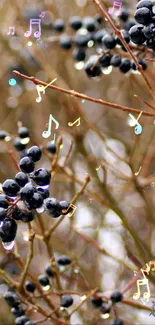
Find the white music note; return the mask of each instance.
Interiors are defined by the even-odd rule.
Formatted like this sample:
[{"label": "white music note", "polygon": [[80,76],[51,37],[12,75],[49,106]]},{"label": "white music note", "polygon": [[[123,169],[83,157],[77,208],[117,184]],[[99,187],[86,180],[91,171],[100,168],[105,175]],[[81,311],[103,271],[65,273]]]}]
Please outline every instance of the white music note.
[{"label": "white music note", "polygon": [[56,125],[55,129],[57,129],[59,126],[59,122],[53,118],[55,117],[52,116],[52,114],[50,114],[49,119],[48,130],[43,132],[42,135],[44,138],[47,138],[51,135],[52,121],[54,121]]},{"label": "white music note", "polygon": [[39,28],[39,30],[35,32],[34,33],[34,37],[37,38],[41,36],[41,19],[30,19],[30,30],[29,30],[23,34],[25,35],[23,36],[27,37],[31,36],[32,32],[32,25],[33,25],[37,24]]},{"label": "white music note", "polygon": [[36,98],[36,102],[38,103],[41,102],[42,98],[40,94],[40,92],[44,92],[42,93],[45,94],[45,87],[41,85],[36,85],[36,87],[39,97]]}]

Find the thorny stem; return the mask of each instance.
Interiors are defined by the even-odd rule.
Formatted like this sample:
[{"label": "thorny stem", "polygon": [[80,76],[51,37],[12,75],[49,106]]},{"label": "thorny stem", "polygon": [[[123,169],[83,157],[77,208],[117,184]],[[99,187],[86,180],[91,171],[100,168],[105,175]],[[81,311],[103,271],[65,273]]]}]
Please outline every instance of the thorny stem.
[{"label": "thorny stem", "polygon": [[115,33],[120,39],[122,43],[126,49],[129,53],[131,57],[135,63],[137,67],[144,79],[151,94],[154,100],[155,99],[154,92],[153,94],[153,89],[144,72],[142,67],[139,63],[137,59],[132,52],[129,46],[125,40],[122,36],[121,33],[118,28],[117,28],[112,20],[108,14],[104,9],[101,4],[99,0],[93,0],[93,1],[97,6],[100,10],[104,16],[109,22]]},{"label": "thorny stem", "polygon": [[[138,114],[142,111],[136,109],[124,106],[121,105],[108,102],[105,101],[101,99],[96,99],[75,91],[73,90],[69,90],[53,85],[51,85],[47,88],[51,88],[53,89],[70,95],[79,98],[99,104],[108,106],[109,107],[113,107],[113,108],[122,110],[126,112],[131,112],[137,114]],[[44,82],[39,80],[32,76],[33,77],[30,77],[21,73],[18,71],[14,70],[13,72],[14,74],[23,78],[31,81],[35,84],[37,85],[39,84],[45,86],[48,84]],[[151,117],[155,117],[155,114],[154,114],[150,112],[143,111],[143,115]]]}]

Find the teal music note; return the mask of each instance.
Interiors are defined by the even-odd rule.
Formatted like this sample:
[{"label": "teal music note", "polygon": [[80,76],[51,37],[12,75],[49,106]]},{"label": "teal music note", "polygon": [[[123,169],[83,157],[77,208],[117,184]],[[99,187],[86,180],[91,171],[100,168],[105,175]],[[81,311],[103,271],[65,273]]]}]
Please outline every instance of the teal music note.
[{"label": "teal music note", "polygon": [[135,126],[134,131],[135,129],[135,134],[138,135],[142,133],[142,127],[138,121],[138,120],[140,116],[142,113],[143,112],[141,112],[138,118],[138,119],[134,119],[136,118],[130,113],[128,114],[134,122],[133,122],[132,126]]}]

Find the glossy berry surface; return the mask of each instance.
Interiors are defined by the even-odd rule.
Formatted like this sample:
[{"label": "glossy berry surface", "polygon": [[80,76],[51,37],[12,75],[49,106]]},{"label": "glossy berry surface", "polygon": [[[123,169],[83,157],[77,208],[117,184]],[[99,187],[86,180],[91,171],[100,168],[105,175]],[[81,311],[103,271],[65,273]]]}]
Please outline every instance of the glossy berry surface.
[{"label": "glossy berry surface", "polygon": [[61,257],[60,255],[57,259],[58,266],[59,265],[64,266],[69,265],[72,261],[70,257],[63,255]]},{"label": "glossy berry surface", "polygon": [[8,179],[2,184],[2,188],[5,194],[9,196],[13,196],[12,197],[16,196],[20,189],[20,188],[16,181],[12,179]]},{"label": "glossy berry surface", "polygon": [[19,303],[18,297],[15,292],[8,291],[8,293],[7,291],[4,295],[4,298],[9,306],[12,307],[16,307],[20,304]]},{"label": "glossy berry surface", "polygon": [[31,211],[32,212],[28,211],[22,210],[21,209],[20,213],[19,217],[20,215],[20,220],[26,223],[33,221],[35,217],[35,213]]},{"label": "glossy berry surface", "polygon": [[2,207],[6,209],[8,206],[9,197],[6,197],[8,196],[4,194],[0,194],[0,207]]},{"label": "glossy berry surface", "polygon": [[6,209],[0,207],[0,221],[3,221],[7,216]]},{"label": "glossy berry surface", "polygon": [[3,242],[10,242],[14,240],[16,235],[17,230],[17,226],[16,222],[12,219],[8,218],[5,218],[3,222],[3,224],[1,228],[0,229],[0,236]]},{"label": "glossy berry surface", "polygon": [[26,281],[25,286],[26,290],[29,292],[33,293],[35,291],[36,287],[34,283],[33,282],[29,280],[30,281]]},{"label": "glossy berry surface", "polygon": [[45,269],[47,276],[52,277],[53,277],[55,273],[54,272],[52,269],[51,265],[49,264],[48,264]]},{"label": "glossy berry surface", "polygon": [[135,17],[136,21],[140,24],[146,25],[150,23],[152,18],[152,14],[151,12],[148,8],[144,7],[143,8],[137,9],[135,13]]},{"label": "glossy berry surface", "polygon": [[32,198],[27,201],[28,207],[30,210],[33,209],[35,209],[40,208],[43,204],[43,198],[39,193],[35,192],[32,197]]},{"label": "glossy berry surface", "polygon": [[142,0],[138,2],[136,7],[137,9],[145,7],[151,10],[152,10],[152,2],[149,0]]},{"label": "glossy berry surface", "polygon": [[15,306],[17,307],[12,307],[11,310],[12,314],[16,317],[18,317],[24,315],[24,313],[25,313],[23,308],[20,306]]},{"label": "glossy berry surface", "polygon": [[121,65],[119,67],[120,71],[124,73],[126,73],[130,70],[131,66],[131,61],[128,59],[125,58],[121,60]]},{"label": "glossy berry surface", "polygon": [[27,184],[29,180],[28,181],[28,176],[24,173],[22,172],[20,172],[15,175],[15,180],[18,184],[21,188],[22,187],[26,184]]},{"label": "glossy berry surface", "polygon": [[40,148],[38,146],[34,146],[30,148],[27,150],[27,154],[29,158],[30,157],[34,162],[36,162],[40,160],[42,156],[42,152]]},{"label": "glossy berry surface", "polygon": [[38,168],[40,169],[35,170],[32,176],[33,181],[38,185],[43,186],[49,185],[51,179],[51,175],[47,169],[43,168]]},{"label": "glossy berry surface", "polygon": [[53,28],[55,31],[60,32],[64,31],[65,27],[64,21],[61,19],[56,19],[53,23]]},{"label": "glossy berry surface", "polygon": [[50,283],[48,277],[45,275],[43,274],[39,276],[38,279],[38,280],[41,285],[41,286],[45,287],[49,285]]},{"label": "glossy berry surface", "polygon": [[54,143],[49,142],[46,144],[46,148],[51,154],[55,154],[56,152],[56,144]]},{"label": "glossy berry surface", "polygon": [[110,298],[113,303],[117,303],[121,301],[123,297],[121,293],[119,292],[114,292],[111,296]]},{"label": "glossy berry surface", "polygon": [[143,44],[145,40],[145,37],[143,31],[143,27],[140,25],[136,25],[132,27],[131,28],[129,31],[130,37],[132,42],[139,45]]},{"label": "glossy berry surface", "polygon": [[50,212],[54,212],[58,210],[59,210],[60,206],[59,205],[59,201],[57,199],[53,198],[48,198],[45,202],[45,206],[48,211]]},{"label": "glossy berry surface", "polygon": [[21,143],[21,139],[20,138],[16,138],[13,143],[14,146],[16,150],[20,152],[21,151],[25,149],[27,145],[28,144],[25,144]]},{"label": "glossy berry surface", "polygon": [[113,325],[123,325],[124,323],[121,319],[117,319],[113,321],[112,324]]},{"label": "glossy berry surface", "polygon": [[83,20],[83,26],[90,32],[94,32],[95,31],[97,27],[95,18],[91,17],[85,17]]},{"label": "glossy berry surface", "polygon": [[77,31],[79,29],[82,27],[82,21],[81,17],[77,16],[74,16],[69,19],[69,24],[72,29]]},{"label": "glossy berry surface", "polygon": [[27,156],[23,158],[20,160],[19,166],[22,171],[22,172],[30,174],[28,173],[30,173],[34,171],[34,165],[35,167],[33,160],[29,157]]},{"label": "glossy berry surface", "polygon": [[30,320],[28,321],[23,325],[36,325],[36,322],[34,321]]},{"label": "glossy berry surface", "polygon": [[72,45],[72,42],[70,37],[66,35],[62,35],[64,36],[61,36],[59,41],[60,43],[60,47],[65,50],[67,50],[71,49]]},{"label": "glossy berry surface", "polygon": [[116,41],[115,37],[109,35],[105,35],[102,39],[102,44],[108,49],[114,49],[116,45]]},{"label": "glossy berry surface", "polygon": [[30,183],[27,183],[20,191],[20,193],[19,193],[22,200],[26,200],[26,201],[32,198],[33,195],[35,191],[35,187]]},{"label": "glossy berry surface", "polygon": [[101,307],[101,306],[103,302],[102,298],[98,297],[94,297],[94,296],[90,298],[91,301],[94,306],[94,307],[98,308]]},{"label": "glossy berry surface", "polygon": [[88,77],[95,77],[100,76],[101,72],[101,70],[99,64],[96,64],[96,63],[98,59],[99,58],[95,56],[91,56],[87,62],[85,64],[84,68],[86,73]]},{"label": "glossy berry surface", "polygon": [[20,127],[18,131],[18,136],[22,139],[29,137],[29,132],[28,128],[24,127]]},{"label": "glossy berry surface", "polygon": [[8,133],[6,131],[2,130],[0,130],[0,140],[4,140],[8,135]]},{"label": "glossy berry surface", "polygon": [[29,320],[28,317],[27,317],[23,315],[24,316],[17,317],[15,320],[15,325],[25,325],[25,323]]},{"label": "glossy berry surface", "polygon": [[73,304],[73,300],[72,296],[68,295],[64,295],[62,296],[61,297],[60,303],[61,307],[69,308],[67,307],[69,307]]}]

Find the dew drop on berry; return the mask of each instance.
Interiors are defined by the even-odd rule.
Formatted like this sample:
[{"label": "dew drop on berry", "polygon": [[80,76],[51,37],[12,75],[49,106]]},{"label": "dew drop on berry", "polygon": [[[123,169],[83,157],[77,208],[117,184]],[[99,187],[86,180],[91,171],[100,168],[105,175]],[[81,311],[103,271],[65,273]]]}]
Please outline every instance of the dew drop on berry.
[{"label": "dew drop on berry", "polygon": [[42,206],[36,209],[36,210],[39,214],[43,213],[45,209],[43,204]]},{"label": "dew drop on berry", "polygon": [[15,241],[14,240],[10,242],[2,242],[2,244],[5,250],[12,250],[14,247]]}]

